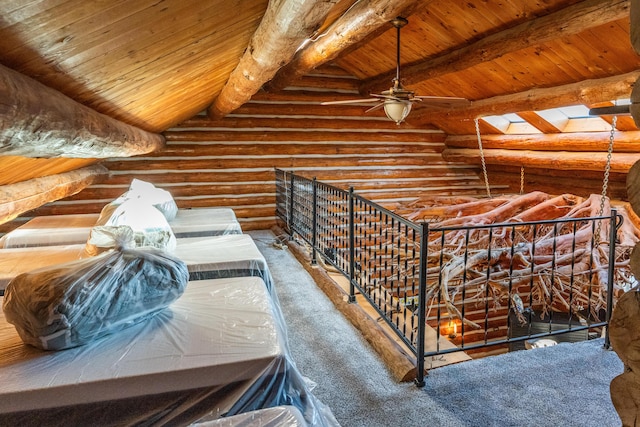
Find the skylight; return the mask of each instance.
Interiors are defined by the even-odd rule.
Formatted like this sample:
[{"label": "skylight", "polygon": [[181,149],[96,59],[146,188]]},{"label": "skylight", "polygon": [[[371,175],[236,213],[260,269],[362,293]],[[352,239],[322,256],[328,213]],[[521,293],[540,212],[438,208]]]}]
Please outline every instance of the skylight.
[{"label": "skylight", "polygon": [[[598,132],[611,130],[611,119],[589,115],[589,107],[582,105],[573,105],[564,107],[542,110],[483,117],[482,120],[496,132],[504,134],[522,134],[555,133]],[[622,99],[615,101],[611,101],[611,105],[625,105],[630,103],[630,99]]]}]

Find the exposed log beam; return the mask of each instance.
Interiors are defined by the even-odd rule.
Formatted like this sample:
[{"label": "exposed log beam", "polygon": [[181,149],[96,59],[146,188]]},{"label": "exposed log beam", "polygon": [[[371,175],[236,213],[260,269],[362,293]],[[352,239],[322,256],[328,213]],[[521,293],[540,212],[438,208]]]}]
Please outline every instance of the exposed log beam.
[{"label": "exposed log beam", "polygon": [[467,106],[455,109],[439,110],[430,107],[419,108],[412,112],[412,122],[432,123],[450,134],[470,133],[458,125],[461,120],[473,124],[473,118],[491,115],[497,115],[517,112],[542,110],[581,103],[586,105],[620,98],[629,96],[636,81],[640,76],[640,69],[626,74],[598,79],[592,79],[570,84],[548,88],[535,88],[519,93],[498,96],[472,102]]},{"label": "exposed log beam", "polygon": [[[404,66],[402,70],[403,83],[408,85],[431,79],[442,75],[459,71],[493,60],[509,53],[565,36],[575,34],[596,26],[627,17],[629,13],[629,0],[586,0],[551,14],[528,21],[511,28],[489,36],[451,52],[425,61]],[[389,82],[396,75],[394,71],[364,81],[361,87],[361,93],[370,93],[387,86]]]},{"label": "exposed log beam", "polygon": [[[538,134],[532,135],[481,135],[483,149],[496,149],[550,151],[571,151],[576,152],[607,151],[609,142],[610,132],[583,132],[577,133]],[[615,132],[614,139],[614,152],[630,152],[634,153],[640,152],[640,131]],[[477,135],[451,135],[446,138],[445,143],[448,148],[478,148]]]},{"label": "exposed log beam", "polygon": [[[483,149],[484,157],[487,164],[534,167],[551,169],[603,171],[607,161],[607,152],[581,152],[516,150],[502,149]],[[451,162],[462,162],[477,165],[481,164],[479,149],[453,148],[446,148],[442,154],[444,159]],[[628,172],[635,162],[640,160],[640,153],[613,153],[611,160],[611,171],[623,173]]]},{"label": "exposed log beam", "polygon": [[237,66],[230,75],[227,82],[218,96],[208,110],[209,116],[220,118],[247,102],[261,87],[265,82],[269,81],[282,66],[290,61],[304,40],[312,36],[317,29],[321,26],[330,10],[338,0],[277,0],[270,2],[261,22]]},{"label": "exposed log beam", "polygon": [[315,68],[334,59],[341,53],[359,43],[379,35],[379,30],[388,28],[389,21],[397,16],[410,13],[417,4],[424,8],[431,1],[405,0],[371,0],[356,2],[349,10],[333,23],[323,36],[299,51],[291,62],[280,70],[272,81],[266,86],[267,90],[273,91],[280,90],[287,86],[293,81],[297,80]]},{"label": "exposed log beam", "polygon": [[103,165],[93,165],[72,171],[54,175],[36,178],[18,183],[0,186],[0,223],[4,223],[12,220],[21,214],[53,201],[76,194],[86,187],[107,176],[109,172]]},{"label": "exposed log beam", "polygon": [[0,154],[30,157],[60,157],[93,158],[128,157],[154,151],[164,146],[164,139],[161,135],[148,132],[111,118],[74,101],[61,93],[11,69],[0,65]]},{"label": "exposed log beam", "polygon": [[630,13],[630,35],[631,43],[635,51],[640,55],[640,0],[631,0]]}]

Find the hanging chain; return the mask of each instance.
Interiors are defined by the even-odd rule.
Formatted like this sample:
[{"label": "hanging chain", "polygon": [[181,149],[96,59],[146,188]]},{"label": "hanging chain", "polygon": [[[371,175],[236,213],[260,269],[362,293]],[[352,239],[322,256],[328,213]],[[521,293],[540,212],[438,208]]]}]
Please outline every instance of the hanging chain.
[{"label": "hanging chain", "polygon": [[525,180],[524,169],[524,165],[521,165],[520,174],[520,194],[523,195],[524,193],[524,186]]},{"label": "hanging chain", "polygon": [[474,118],[475,126],[478,143],[481,159],[482,169],[484,177],[487,196],[491,199],[491,195],[487,171],[484,154],[482,145],[480,132],[479,127],[479,122],[478,118]]},{"label": "hanging chain", "polygon": [[[616,128],[617,116],[613,116],[611,127],[606,164],[605,166],[602,190],[600,204],[598,216],[602,216],[604,212],[604,207],[606,200],[606,196],[608,187],[611,162],[613,148]],[[595,240],[597,246],[600,242],[600,238],[601,222],[599,219],[597,226]]]}]

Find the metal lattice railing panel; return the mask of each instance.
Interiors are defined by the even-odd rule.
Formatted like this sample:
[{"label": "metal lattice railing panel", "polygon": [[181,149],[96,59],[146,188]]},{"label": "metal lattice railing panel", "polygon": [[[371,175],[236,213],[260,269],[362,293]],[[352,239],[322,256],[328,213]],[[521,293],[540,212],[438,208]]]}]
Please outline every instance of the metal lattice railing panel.
[{"label": "metal lattice railing panel", "polygon": [[[437,228],[425,223],[417,224],[349,191],[276,170],[277,215],[289,225],[291,233],[298,233],[319,255],[349,279],[352,302],[357,289],[417,357],[418,372],[423,370],[425,357],[460,351],[472,352],[492,346],[513,347],[533,338],[576,334],[584,339],[607,324],[613,305],[613,281],[630,280],[614,271],[616,233],[620,223],[614,209],[610,217],[603,217]],[[423,379],[418,373],[417,383]]]}]

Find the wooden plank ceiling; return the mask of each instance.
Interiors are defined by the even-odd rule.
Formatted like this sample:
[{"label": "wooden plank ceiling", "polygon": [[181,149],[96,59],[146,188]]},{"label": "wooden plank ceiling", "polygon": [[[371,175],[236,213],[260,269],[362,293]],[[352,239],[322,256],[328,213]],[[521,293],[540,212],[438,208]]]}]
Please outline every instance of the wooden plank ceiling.
[{"label": "wooden plank ceiling", "polygon": [[[0,1],[0,63],[35,79],[102,113],[152,132],[160,132],[193,116],[214,101],[248,45],[268,6],[267,0],[215,1],[177,0],[103,1],[61,0]],[[640,68],[640,59],[632,50],[629,39],[628,1],[604,1],[550,0],[535,2],[525,0],[491,1],[480,0],[382,1],[359,2],[336,1],[316,39],[335,38],[330,22],[343,26],[355,21],[354,12],[363,15],[377,8],[380,15],[410,10],[409,24],[402,29],[401,59],[412,90],[424,95],[461,96],[473,101],[540,88],[623,74]],[[338,51],[334,62],[376,90],[387,89],[395,72],[396,31],[387,21],[369,23],[364,35],[356,28],[351,38],[359,42],[353,46],[329,45]],[[486,45],[477,64],[462,64],[461,59],[450,59],[444,70],[425,81],[415,70],[418,65],[424,70],[439,57],[500,34],[509,37],[510,45],[496,43],[495,51]],[[577,31],[565,22],[551,19],[552,24],[536,30],[542,35],[508,31],[519,25],[533,26],[536,21],[571,8],[586,16]],[[620,10],[609,23],[593,26],[606,10]],[[302,3],[291,0],[271,3]]]},{"label": "wooden plank ceiling", "polygon": [[[206,110],[223,115],[230,111],[211,108],[224,90],[230,93],[226,108],[240,108],[257,90],[262,99],[278,100],[286,86],[322,65],[335,64],[360,80],[360,92],[387,90],[396,71],[396,31],[388,21],[396,16],[407,16],[409,24],[401,30],[401,74],[406,86],[420,95],[460,96],[469,99],[472,104],[454,109],[415,108],[407,120],[410,127],[435,125],[449,134],[473,134],[473,119],[479,115],[521,112],[546,133],[555,129],[528,111],[577,103],[597,104],[629,96],[640,62],[630,43],[629,0],[500,0],[372,0],[368,1],[254,0],[136,0],[6,0],[0,2],[0,63],[64,94],[75,101],[119,121],[153,133],[160,133]],[[16,182],[16,157],[0,158],[0,185]],[[86,159],[74,164],[56,163],[49,173],[59,173],[88,164]],[[361,96],[353,91],[345,91],[343,99]],[[625,122],[625,130],[637,130],[633,123]],[[13,172],[3,176],[10,163]],[[235,71],[241,78],[229,80]],[[265,54],[278,43],[276,52]],[[247,99],[237,94],[249,91]],[[496,130],[486,125],[482,131]],[[247,54],[256,60],[247,62]],[[24,179],[42,174],[32,173]]]}]

